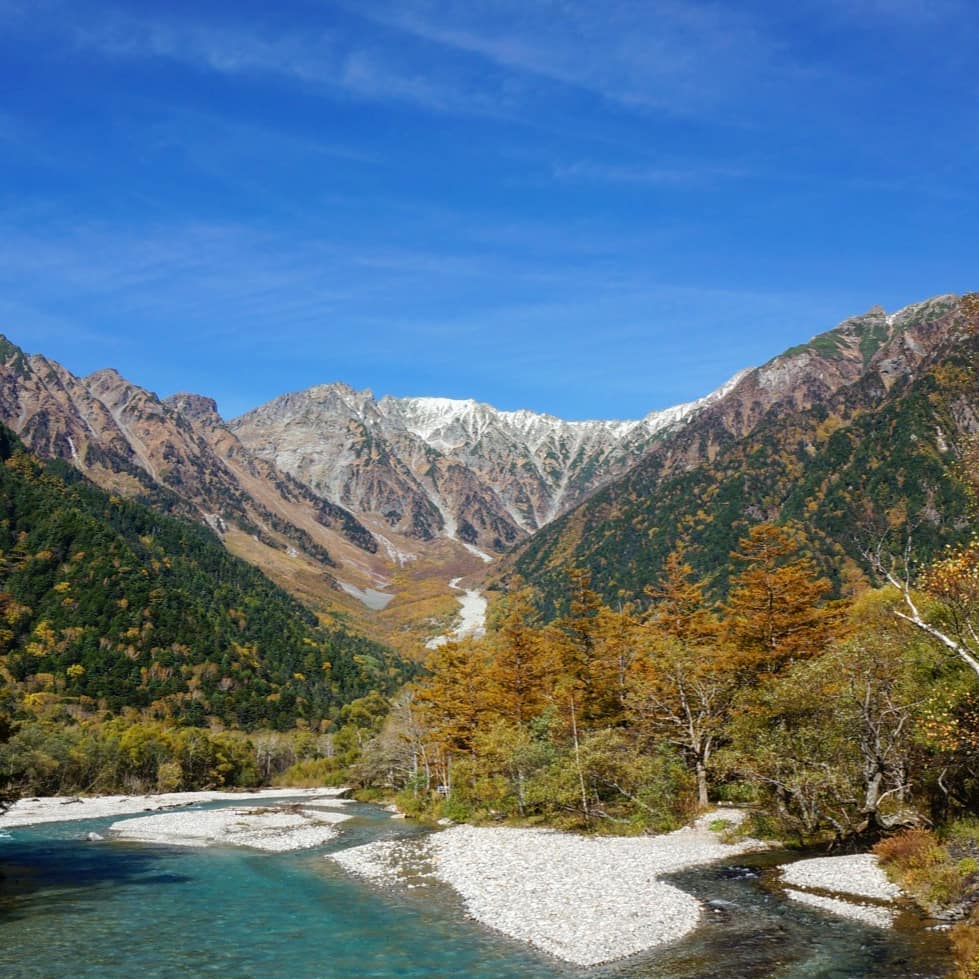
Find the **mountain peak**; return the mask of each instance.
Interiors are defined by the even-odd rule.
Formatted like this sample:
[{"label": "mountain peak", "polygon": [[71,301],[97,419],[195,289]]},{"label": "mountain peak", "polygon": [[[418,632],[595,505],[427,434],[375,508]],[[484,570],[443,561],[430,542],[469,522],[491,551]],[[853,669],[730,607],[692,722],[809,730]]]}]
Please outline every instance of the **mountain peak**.
[{"label": "mountain peak", "polygon": [[0,333],[0,363],[7,365],[13,370],[15,374],[21,375],[28,370],[26,355],[22,349],[13,343],[5,336]]},{"label": "mountain peak", "polygon": [[457,538],[466,544],[502,552],[522,534],[533,532],[585,498],[601,484],[628,470],[665,432],[687,421],[719,394],[654,413],[640,419],[569,421],[526,409],[502,410],[476,400],[430,396],[374,399],[372,393],[335,383],[284,396],[233,421],[230,427],[250,450],[278,466],[333,502],[383,518],[394,531],[427,540],[436,535]]},{"label": "mountain peak", "polygon": [[209,397],[191,393],[180,392],[163,399],[164,404],[191,420],[208,423],[220,423],[221,419],[216,401]]},{"label": "mountain peak", "polygon": [[332,396],[363,398],[373,398],[373,394],[370,388],[359,390],[344,381],[336,381],[326,382],[310,387],[307,391],[316,395],[325,397]]},{"label": "mountain peak", "polygon": [[959,302],[962,297],[956,294],[941,294],[920,302],[910,304],[887,316],[888,324],[903,330],[925,319],[932,319],[949,310]]},{"label": "mountain peak", "polygon": [[[968,493],[959,469],[961,439],[971,439],[975,427],[976,371],[969,369],[979,350],[979,303],[942,295],[888,314],[878,306],[742,375],[729,392],[651,448],[625,476],[615,479],[508,556],[503,575],[517,573],[540,589],[552,609],[566,601],[566,567],[589,568],[593,587],[605,598],[641,595],[645,586],[660,582],[666,556],[680,544],[696,573],[721,595],[727,583],[721,567],[732,542],[758,521],[791,519],[805,523],[813,548],[830,567],[848,567],[843,582],[861,566],[860,542],[868,533],[868,513],[886,527],[895,514],[927,525],[920,535],[925,548],[945,543],[968,531]],[[930,500],[943,500],[940,517]]]},{"label": "mountain peak", "polygon": [[87,375],[83,380],[87,383],[114,383],[116,382],[129,383],[115,368],[109,367],[101,368]]}]

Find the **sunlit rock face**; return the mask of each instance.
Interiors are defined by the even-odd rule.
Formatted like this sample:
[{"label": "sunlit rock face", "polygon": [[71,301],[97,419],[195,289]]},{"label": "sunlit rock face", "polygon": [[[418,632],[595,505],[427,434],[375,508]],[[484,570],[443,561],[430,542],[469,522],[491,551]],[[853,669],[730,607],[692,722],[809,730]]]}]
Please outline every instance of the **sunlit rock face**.
[{"label": "sunlit rock face", "polygon": [[525,410],[503,411],[474,401],[437,398],[380,398],[339,383],[322,385],[275,399],[230,423],[231,429],[250,450],[306,483],[318,493],[356,512],[380,514],[394,530],[423,539],[444,536],[499,552],[576,505],[599,486],[630,469],[661,436],[683,424],[726,392],[726,387],[706,398],[630,421],[567,421]]},{"label": "sunlit rock face", "polygon": [[42,355],[29,356],[0,338],[0,420],[20,436],[31,449],[42,456],[65,459],[106,490],[149,500],[171,511],[202,520],[220,534],[233,526],[280,548],[296,547],[320,563],[332,564],[329,550],[337,534],[364,550],[377,550],[376,540],[350,514],[320,498],[266,460],[253,455],[222,421],[212,398],[183,393],[164,400],[106,368],[81,379]]}]

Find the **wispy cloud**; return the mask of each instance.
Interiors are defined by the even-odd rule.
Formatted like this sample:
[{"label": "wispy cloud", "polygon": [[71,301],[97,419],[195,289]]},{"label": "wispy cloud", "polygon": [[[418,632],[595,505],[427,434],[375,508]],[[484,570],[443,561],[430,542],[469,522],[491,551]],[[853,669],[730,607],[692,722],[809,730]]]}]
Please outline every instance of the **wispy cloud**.
[{"label": "wispy cloud", "polygon": [[312,325],[340,315],[350,321],[376,317],[396,322],[404,311],[428,307],[435,297],[468,297],[470,306],[496,306],[501,298],[482,295],[487,285],[505,280],[513,291],[541,270],[530,267],[524,256],[466,252],[448,243],[444,249],[399,246],[376,239],[356,245],[341,234],[300,236],[294,227],[287,232],[265,232],[241,223],[183,222],[133,228],[102,223],[47,223],[42,229],[28,219],[21,228],[10,228],[0,241],[0,295],[29,302],[32,281],[44,281],[45,288],[36,308],[40,311],[76,307],[90,317],[107,314],[117,321],[126,317],[172,323],[195,342],[246,326],[259,343],[262,336],[278,339],[284,330],[306,330]]},{"label": "wispy cloud", "polygon": [[203,70],[229,76],[267,75],[320,92],[350,98],[408,104],[431,112],[484,116],[506,116],[510,99],[503,84],[489,78],[474,79],[456,66],[415,61],[410,54],[377,38],[369,39],[333,29],[275,30],[240,19],[233,24],[214,24],[184,16],[157,17],[113,14],[74,28],[71,40],[78,49],[114,59],[165,59]]},{"label": "wispy cloud", "polygon": [[553,176],[559,180],[576,181],[586,181],[669,188],[696,187],[725,180],[735,180],[750,176],[750,172],[742,168],[705,165],[695,161],[687,166],[663,167],[618,165],[581,161],[570,164],[556,164],[553,169]]},{"label": "wispy cloud", "polygon": [[[235,412],[289,389],[336,378],[394,393],[469,395],[501,405],[573,413],[634,415],[703,394],[738,369],[814,333],[858,307],[838,303],[839,297],[750,289],[678,285],[656,277],[639,242],[609,251],[615,262],[571,261],[560,243],[560,227],[502,225],[494,232],[517,247],[507,253],[464,252],[448,242],[443,249],[391,245],[376,241],[357,247],[337,236],[298,240],[295,233],[263,233],[240,223],[184,223],[136,228],[79,222],[25,226],[0,241],[0,330],[28,349],[45,352],[84,372],[111,362],[136,382],[167,392],[190,384],[216,396]],[[569,397],[568,391],[589,391],[592,399]]]},{"label": "wispy cloud", "polygon": [[340,81],[341,87],[347,92],[358,97],[380,101],[394,100],[411,104],[433,112],[503,118],[513,115],[513,102],[498,85],[475,86],[462,75],[449,75],[430,66],[426,69],[399,66],[380,53],[361,50],[350,53],[344,60]]},{"label": "wispy cloud", "polygon": [[731,97],[774,75],[786,78],[801,72],[785,55],[784,47],[764,25],[733,5],[659,0],[640,4],[617,0],[598,5],[580,0],[560,4],[511,0],[476,3],[465,0],[380,0],[363,13],[375,21],[439,45],[483,57],[495,65],[593,93],[611,101],[635,107],[653,107],[682,113],[707,109],[730,101]]},{"label": "wispy cloud", "polygon": [[337,53],[333,36],[322,31],[300,35],[286,33],[274,36],[259,29],[246,30],[239,23],[215,25],[174,15],[169,18],[114,13],[93,17],[90,21],[76,24],[71,33],[72,40],[81,50],[94,50],[105,56],[123,59],[159,58],[184,62],[224,74],[255,72],[275,73],[309,81],[324,82],[336,76]]},{"label": "wispy cloud", "polygon": [[408,104],[434,113],[527,119],[535,105],[575,92],[586,93],[629,109],[658,109],[673,114],[719,116],[736,101],[767,86],[808,85],[821,76],[817,67],[796,61],[767,22],[734,5],[683,0],[610,0],[600,5],[583,0],[492,0],[377,0],[368,5],[339,0],[348,21],[297,30],[288,17],[251,22],[243,15],[227,22],[211,22],[202,15],[109,13],[73,17],[72,42],[80,49],[119,59],[161,58],[229,76],[261,74],[348,98]]}]

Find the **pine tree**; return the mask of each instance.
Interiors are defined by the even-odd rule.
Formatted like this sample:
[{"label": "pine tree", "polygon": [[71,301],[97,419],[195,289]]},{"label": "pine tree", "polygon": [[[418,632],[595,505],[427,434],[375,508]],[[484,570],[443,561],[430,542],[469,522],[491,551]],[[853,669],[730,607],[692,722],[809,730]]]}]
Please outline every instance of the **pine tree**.
[{"label": "pine tree", "polygon": [[451,752],[471,752],[475,733],[485,712],[486,666],[483,648],[477,641],[467,640],[446,642],[435,650],[425,663],[430,675],[415,684],[415,698],[429,717],[433,736]]},{"label": "pine tree", "polygon": [[661,581],[645,590],[653,602],[642,626],[642,653],[633,663],[629,677],[629,719],[647,739],[668,741],[679,748],[696,774],[699,806],[708,805],[708,768],[735,689],[735,659],[720,641],[718,620],[705,608],[702,582],[694,580],[692,567],[684,561],[679,549],[668,556]]},{"label": "pine tree", "polygon": [[599,726],[617,723],[621,718],[622,691],[624,676],[623,664],[629,654],[626,646],[631,626],[629,612],[614,612],[601,604],[600,598],[590,585],[590,574],[586,569],[574,568],[569,570],[570,606],[569,614],[557,622],[554,627],[545,631],[545,642],[549,638],[559,663],[560,684],[565,702],[573,711],[576,725]]},{"label": "pine tree", "polygon": [[716,639],[719,627],[716,619],[705,606],[704,583],[693,578],[694,568],[686,562],[683,548],[677,548],[669,554],[664,564],[662,575],[657,583],[646,587],[644,591],[651,603],[646,621],[656,626],[657,630],[682,641],[700,643]]}]

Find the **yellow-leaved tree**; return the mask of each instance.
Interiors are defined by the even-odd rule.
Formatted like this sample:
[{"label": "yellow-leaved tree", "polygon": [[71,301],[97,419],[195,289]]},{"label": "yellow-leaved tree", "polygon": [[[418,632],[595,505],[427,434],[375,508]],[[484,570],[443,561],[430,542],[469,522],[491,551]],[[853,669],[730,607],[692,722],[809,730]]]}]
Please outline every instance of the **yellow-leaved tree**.
[{"label": "yellow-leaved tree", "polygon": [[843,632],[845,612],[844,603],[830,601],[831,583],[819,575],[814,563],[804,550],[802,536],[797,527],[766,522],[754,525],[731,556],[741,567],[733,578],[724,611],[727,638],[738,651],[739,665],[744,675],[776,675],[795,662],[819,655]]},{"label": "yellow-leaved tree", "polygon": [[639,630],[641,649],[629,668],[629,723],[650,743],[666,740],[679,749],[696,775],[699,806],[708,806],[708,773],[712,754],[726,719],[736,683],[736,659],[722,641],[718,622],[705,606],[702,582],[695,580],[693,570],[678,549],[668,556],[660,582],[645,591],[652,601],[648,615]]}]

